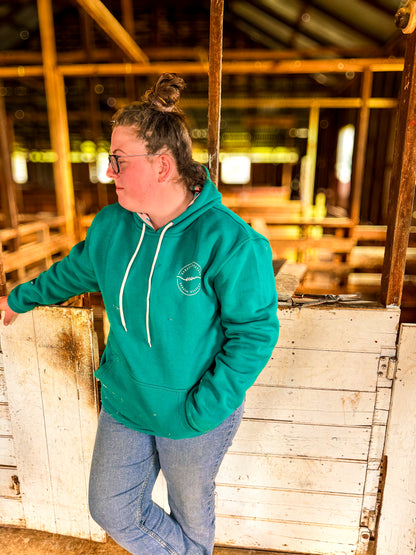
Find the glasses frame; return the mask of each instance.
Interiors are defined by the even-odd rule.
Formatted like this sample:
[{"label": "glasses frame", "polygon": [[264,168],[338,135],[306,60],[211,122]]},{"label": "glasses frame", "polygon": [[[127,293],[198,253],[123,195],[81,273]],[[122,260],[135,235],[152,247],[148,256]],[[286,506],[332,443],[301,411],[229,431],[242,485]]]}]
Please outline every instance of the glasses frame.
[{"label": "glasses frame", "polygon": [[154,156],[158,156],[161,154],[150,154],[146,153],[148,154],[127,155],[121,155],[109,154],[108,157],[108,161],[114,173],[117,175],[120,173],[119,159],[121,158],[128,157],[137,157]]}]

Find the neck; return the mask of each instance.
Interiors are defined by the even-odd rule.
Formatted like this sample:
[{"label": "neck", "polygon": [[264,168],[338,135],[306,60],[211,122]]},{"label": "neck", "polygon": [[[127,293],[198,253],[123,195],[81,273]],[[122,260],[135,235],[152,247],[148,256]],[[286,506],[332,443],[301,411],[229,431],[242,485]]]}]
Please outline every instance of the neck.
[{"label": "neck", "polygon": [[183,188],[181,194],[176,193],[169,198],[170,194],[166,199],[165,197],[163,204],[153,213],[149,213],[148,215],[155,229],[159,229],[177,217],[185,211],[193,199],[193,192],[186,188]]}]

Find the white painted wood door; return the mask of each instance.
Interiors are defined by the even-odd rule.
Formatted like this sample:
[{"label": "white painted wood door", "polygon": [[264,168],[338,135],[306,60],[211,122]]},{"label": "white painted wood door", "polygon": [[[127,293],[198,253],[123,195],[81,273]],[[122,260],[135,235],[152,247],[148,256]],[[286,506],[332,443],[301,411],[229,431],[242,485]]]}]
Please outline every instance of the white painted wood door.
[{"label": "white painted wood door", "polygon": [[247,395],[244,420],[220,471],[217,482],[217,543],[222,545],[311,554],[347,554],[366,553],[374,528],[374,520],[392,382],[389,376],[389,358],[395,355],[400,310],[396,309],[306,308],[279,310],[281,334],[271,360]]},{"label": "white painted wood door", "polygon": [[391,408],[388,426],[385,451],[387,462],[386,478],[377,539],[377,555],[414,555],[416,551],[416,324],[402,324],[399,336],[397,369],[392,396]]},{"label": "white painted wood door", "polygon": [[88,511],[87,496],[89,470],[98,417],[98,400],[93,372],[99,362],[93,327],[92,311],[88,309],[63,307],[40,307],[27,314],[19,315],[12,325],[0,329],[5,379],[20,491],[25,526],[29,528],[102,541],[106,536],[91,518]]}]

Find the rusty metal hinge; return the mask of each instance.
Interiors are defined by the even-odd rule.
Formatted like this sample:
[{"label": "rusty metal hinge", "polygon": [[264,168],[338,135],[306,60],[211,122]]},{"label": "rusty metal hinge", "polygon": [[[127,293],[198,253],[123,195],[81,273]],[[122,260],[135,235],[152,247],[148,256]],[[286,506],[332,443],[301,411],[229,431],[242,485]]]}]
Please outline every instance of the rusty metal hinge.
[{"label": "rusty metal hinge", "polygon": [[16,495],[20,495],[20,483],[19,479],[17,475],[12,475],[11,478],[10,489],[14,490],[16,494]]},{"label": "rusty metal hinge", "polygon": [[392,380],[395,378],[396,371],[397,367],[397,357],[381,356],[379,360],[378,371],[378,376]]},{"label": "rusty metal hinge", "polygon": [[355,555],[364,554],[368,553],[371,544],[374,545],[377,540],[377,535],[379,519],[381,512],[384,491],[387,468],[387,456],[383,456],[380,467],[379,481],[378,486],[375,508],[371,509],[363,508],[361,514],[359,536]]}]

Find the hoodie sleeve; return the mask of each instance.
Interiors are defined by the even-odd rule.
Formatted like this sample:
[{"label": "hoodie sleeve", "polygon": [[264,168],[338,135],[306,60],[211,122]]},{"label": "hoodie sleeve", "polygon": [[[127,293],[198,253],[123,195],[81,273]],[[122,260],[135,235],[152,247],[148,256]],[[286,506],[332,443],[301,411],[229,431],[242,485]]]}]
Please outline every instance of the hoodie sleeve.
[{"label": "hoodie sleeve", "polygon": [[88,236],[87,240],[79,243],[74,246],[66,257],[52,265],[47,271],[41,273],[37,278],[16,287],[11,291],[8,297],[8,302],[11,309],[18,313],[28,312],[37,306],[59,303],[81,293],[99,291],[98,281],[89,255]]},{"label": "hoodie sleeve", "polygon": [[215,280],[215,286],[221,309],[221,319],[226,339],[222,349],[217,355],[213,366],[203,377],[188,397],[187,412],[188,421],[193,428],[201,432],[209,431],[217,426],[242,404],[247,390],[254,382],[267,363],[277,342],[279,329],[277,314],[277,297],[270,246],[267,240],[260,236],[256,238],[251,238],[238,248],[222,267]]}]

